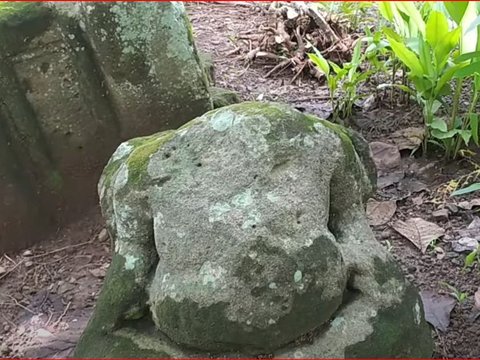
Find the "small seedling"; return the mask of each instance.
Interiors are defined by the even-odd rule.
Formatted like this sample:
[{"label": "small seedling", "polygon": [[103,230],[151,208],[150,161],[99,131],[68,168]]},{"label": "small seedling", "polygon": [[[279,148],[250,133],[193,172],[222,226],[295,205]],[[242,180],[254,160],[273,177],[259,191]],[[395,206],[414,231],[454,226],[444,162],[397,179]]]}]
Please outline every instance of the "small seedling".
[{"label": "small seedling", "polygon": [[466,256],[465,261],[465,268],[473,266],[477,261],[478,263],[478,254],[480,246],[476,249],[474,250]]},{"label": "small seedling", "polygon": [[468,293],[462,292],[453,286],[445,282],[441,282],[439,283],[442,287],[446,288],[452,292],[448,293],[457,300],[459,304],[463,303],[464,301],[468,299]]},{"label": "small seedling", "polygon": [[385,242],[387,250],[387,251],[391,253],[393,250],[393,246],[389,240],[386,240]]}]

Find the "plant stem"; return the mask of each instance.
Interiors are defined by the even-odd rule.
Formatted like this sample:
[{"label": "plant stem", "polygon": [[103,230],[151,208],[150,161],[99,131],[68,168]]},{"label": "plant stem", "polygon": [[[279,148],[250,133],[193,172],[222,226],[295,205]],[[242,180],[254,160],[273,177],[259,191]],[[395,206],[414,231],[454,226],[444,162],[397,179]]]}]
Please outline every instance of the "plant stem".
[{"label": "plant stem", "polygon": [[424,113],[425,130],[423,146],[423,155],[425,156],[427,152],[429,135],[429,126],[433,121],[433,105],[435,100],[434,98],[430,98],[425,102]]},{"label": "plant stem", "polygon": [[[459,78],[456,83],[456,87],[453,99],[452,110],[451,118],[449,123],[447,124],[447,128],[449,131],[455,128],[456,117],[457,117],[460,98],[462,89],[463,79]],[[448,159],[452,157],[455,158],[458,151],[461,136],[457,134],[457,138],[445,139],[445,149],[446,147],[445,157]]]},{"label": "plant stem", "polygon": [[[472,99],[470,103],[470,106],[466,115],[465,113],[465,118],[462,123],[462,130],[465,130],[467,127],[467,123],[470,124],[470,114],[471,114],[475,111],[477,103],[478,103],[479,96],[479,92],[475,90]],[[453,154],[453,159],[455,159],[456,158],[461,146],[461,143],[463,139],[462,137],[457,135],[454,153]]]},{"label": "plant stem", "polygon": [[[394,55],[392,52],[392,77],[391,81],[392,85],[396,84],[395,83],[395,77],[397,68],[396,67],[396,60]],[[392,107],[393,105],[393,98],[394,86],[393,85],[391,89],[390,92],[390,101]]]},{"label": "plant stem", "polygon": [[452,114],[450,122],[448,125],[448,130],[452,130],[454,128],[455,124],[455,120],[457,115],[459,102],[461,94],[462,85],[463,83],[463,79],[459,78],[457,80],[455,92],[453,100]]}]

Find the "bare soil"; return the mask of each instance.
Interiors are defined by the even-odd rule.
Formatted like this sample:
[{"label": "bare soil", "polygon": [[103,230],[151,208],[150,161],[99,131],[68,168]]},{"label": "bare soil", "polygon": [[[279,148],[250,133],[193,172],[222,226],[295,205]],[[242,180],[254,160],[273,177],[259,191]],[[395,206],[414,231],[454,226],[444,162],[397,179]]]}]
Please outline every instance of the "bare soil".
[{"label": "bare soil", "polygon": [[[60,229],[48,241],[18,253],[3,254],[0,258],[0,357],[64,357],[70,354],[91,313],[110,260],[110,242],[103,229],[104,225],[98,210],[94,209],[82,220]],[[432,330],[436,343],[435,356],[444,358],[455,357],[480,357],[480,324],[474,304],[474,294],[480,285],[480,272],[477,266],[464,269],[464,259],[466,255],[452,251],[452,241],[458,238],[458,231],[465,230],[475,217],[479,208],[467,210],[451,205],[459,201],[445,195],[445,186],[451,180],[471,172],[477,160],[472,159],[448,163],[434,153],[427,158],[410,156],[409,152],[403,152],[399,168],[405,175],[377,192],[376,200],[395,200],[398,208],[393,216],[386,224],[373,227],[376,237],[395,257],[408,279],[418,286],[421,291],[430,290],[446,296],[450,291],[441,284],[446,282],[468,296],[466,300],[457,303],[451,314],[450,323],[446,331]],[[323,117],[329,117],[328,93],[324,85],[315,79],[300,77],[292,84],[293,73],[287,71],[274,78],[264,78],[276,63],[256,62],[246,66],[241,53],[235,51],[237,41],[247,41],[249,36],[242,40],[242,36],[255,34],[265,19],[265,14],[261,7],[245,3],[189,3],[187,6],[195,33],[198,50],[213,55],[217,86],[237,91],[244,100],[269,100],[289,103],[301,110]],[[370,141],[392,142],[392,134],[395,130],[421,125],[419,109],[413,104],[392,105],[387,101],[381,101],[367,112],[358,109],[350,125],[361,132]],[[445,228],[446,234],[423,254],[411,243],[392,228],[395,221],[408,219],[416,216]],[[448,205],[449,210],[446,218],[433,217],[433,212]]]}]

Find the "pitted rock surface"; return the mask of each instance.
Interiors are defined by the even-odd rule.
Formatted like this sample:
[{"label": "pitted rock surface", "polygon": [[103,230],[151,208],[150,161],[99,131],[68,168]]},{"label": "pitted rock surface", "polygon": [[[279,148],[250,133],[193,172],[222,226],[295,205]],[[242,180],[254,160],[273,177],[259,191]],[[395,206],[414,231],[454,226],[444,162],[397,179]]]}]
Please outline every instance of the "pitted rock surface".
[{"label": "pitted rock surface", "polygon": [[[284,105],[261,103],[241,103],[209,112],[179,129],[129,141],[119,147],[106,167],[99,185],[102,208],[115,244],[115,256],[94,316],[77,350],[77,356],[82,355],[89,338],[99,330],[108,330],[108,323],[113,328],[125,320],[134,320],[145,316],[147,306],[157,329],[182,348],[200,352],[258,354],[275,352],[288,356],[346,356],[370,351],[369,338],[378,342],[375,322],[384,320],[378,314],[385,309],[406,306],[407,329],[413,336],[413,342],[430,337],[422,316],[418,297],[396,268],[389,256],[374,239],[364,214],[364,200],[373,190],[373,169],[363,165],[361,159],[369,159],[362,140],[341,127],[299,112]],[[326,329],[314,344],[290,351],[291,344],[306,333]],[[427,354],[414,344],[404,344],[402,331],[392,337],[394,347],[399,341],[406,347],[405,354]],[[388,319],[385,326],[397,326]]]}]

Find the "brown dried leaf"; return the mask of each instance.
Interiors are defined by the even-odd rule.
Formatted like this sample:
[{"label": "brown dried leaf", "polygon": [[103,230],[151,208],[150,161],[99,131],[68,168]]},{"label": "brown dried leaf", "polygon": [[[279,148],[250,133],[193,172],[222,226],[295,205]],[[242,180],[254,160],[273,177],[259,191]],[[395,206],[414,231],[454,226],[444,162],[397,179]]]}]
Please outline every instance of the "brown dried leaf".
[{"label": "brown dried leaf", "polygon": [[426,184],[416,179],[412,178],[406,178],[399,182],[398,189],[398,190],[402,191],[407,192],[410,194],[418,193],[423,191],[428,190],[428,188]]},{"label": "brown dried leaf", "polygon": [[450,322],[450,314],[456,304],[456,300],[448,296],[441,296],[434,293],[430,291],[422,291],[420,294],[423,303],[425,316],[425,320],[433,326],[439,330],[445,332],[447,329]]},{"label": "brown dried leaf", "polygon": [[389,137],[394,141],[397,146],[399,150],[413,150],[418,148],[421,146],[425,133],[424,128],[418,127],[409,127],[395,132]]},{"label": "brown dried leaf", "polygon": [[415,206],[419,206],[423,205],[424,201],[425,200],[423,195],[422,194],[418,196],[417,196],[413,198],[412,197],[412,202]]},{"label": "brown dried leaf", "polygon": [[437,259],[440,260],[444,259],[446,255],[445,250],[444,252],[443,248],[439,247],[435,247],[434,250],[434,251],[436,254]]},{"label": "brown dried leaf", "polygon": [[425,253],[428,247],[433,240],[437,239],[445,234],[445,230],[439,226],[433,223],[424,220],[420,218],[412,218],[405,221],[398,221],[394,223],[392,227],[395,230],[414,244],[423,253]]},{"label": "brown dried leaf", "polygon": [[474,296],[474,305],[477,310],[480,310],[480,286],[475,293]]},{"label": "brown dried leaf", "polygon": [[399,182],[403,179],[405,175],[403,170],[399,170],[399,171],[388,172],[387,174],[379,176],[377,180],[377,185],[378,189],[383,189],[388,187]]},{"label": "brown dried leaf", "polygon": [[89,270],[89,273],[94,277],[99,279],[103,279],[104,278],[106,274],[106,270],[102,268],[97,268]]},{"label": "brown dried leaf", "polygon": [[370,225],[374,226],[383,225],[387,223],[392,217],[395,213],[397,208],[396,201],[377,201],[373,199],[370,199],[367,204],[367,208],[366,209],[367,215]]},{"label": "brown dried leaf", "polygon": [[397,146],[381,142],[371,142],[370,145],[372,156],[378,171],[380,172],[393,169],[399,167],[401,163],[401,156]]},{"label": "brown dried leaf", "polygon": [[475,207],[479,207],[480,205],[480,198],[476,198],[469,201],[463,201],[457,204],[456,205],[460,208],[466,210],[470,210]]}]

